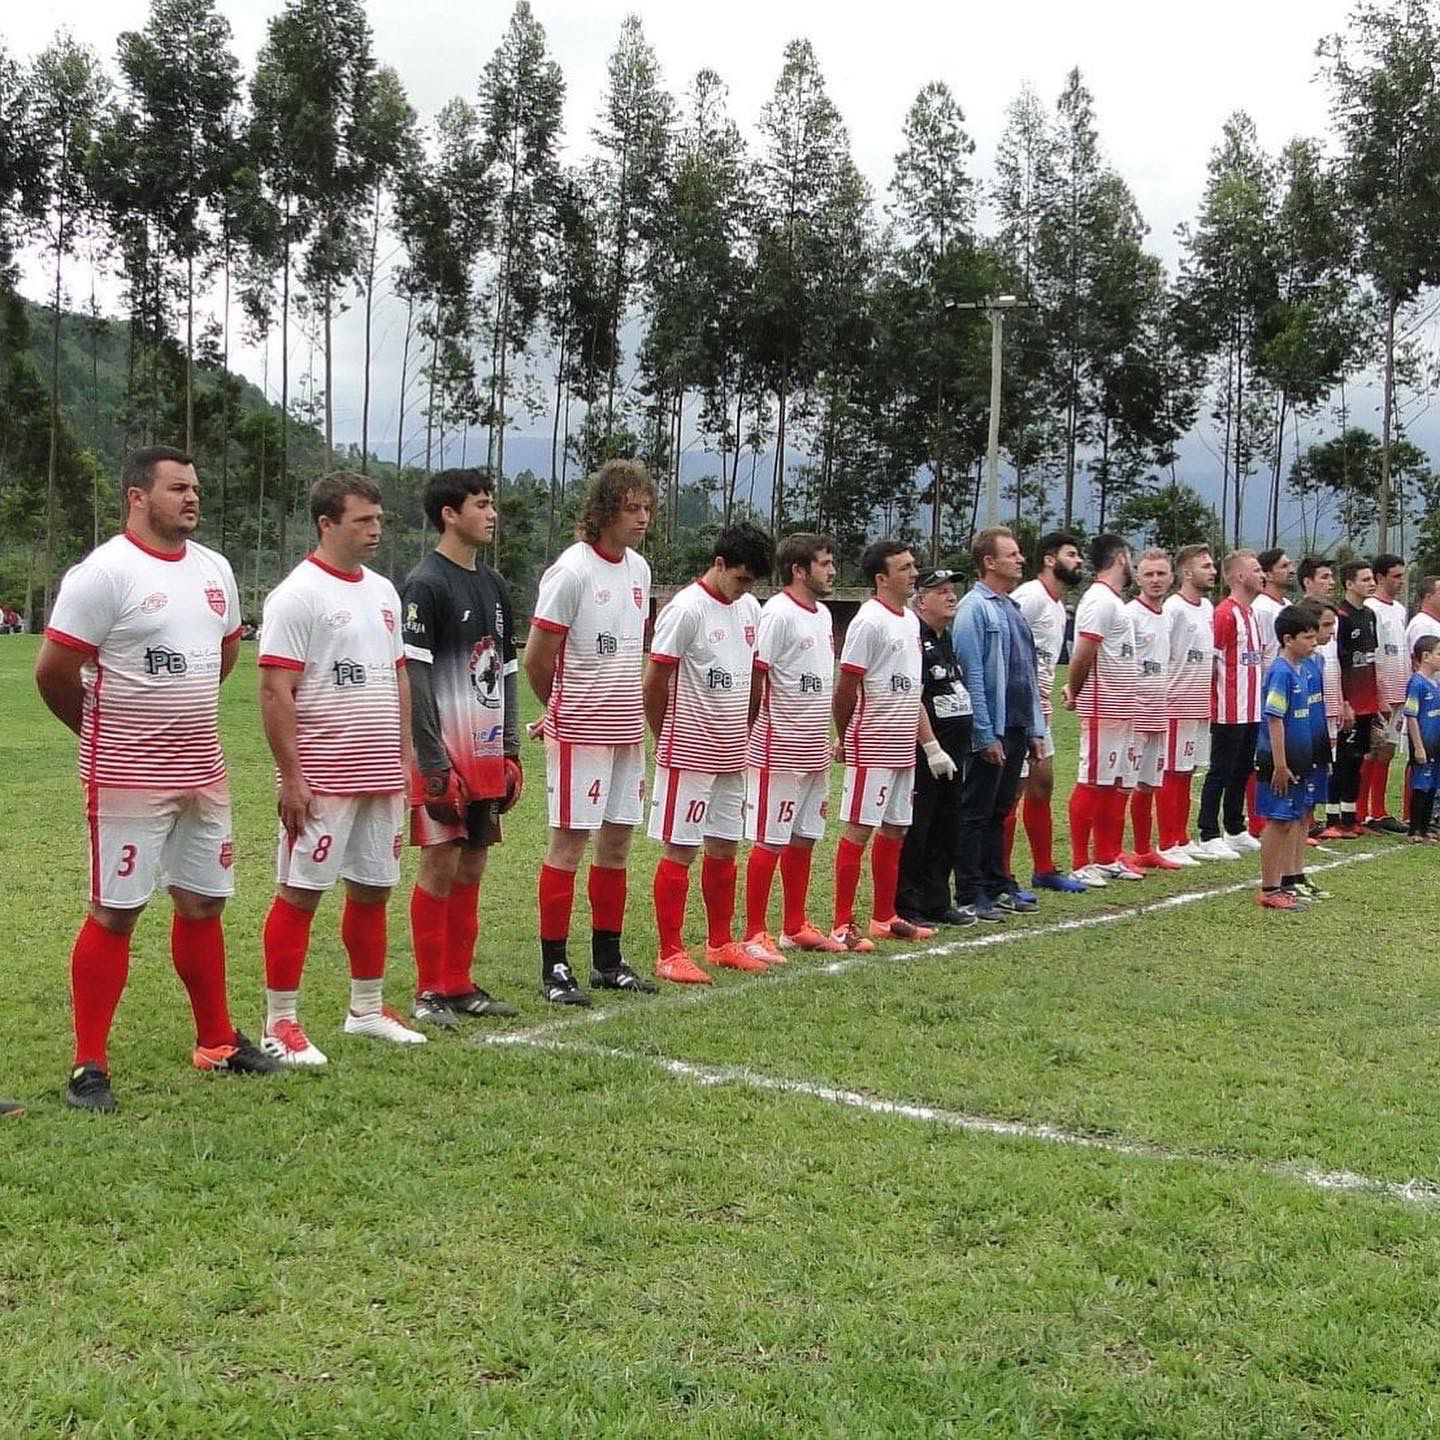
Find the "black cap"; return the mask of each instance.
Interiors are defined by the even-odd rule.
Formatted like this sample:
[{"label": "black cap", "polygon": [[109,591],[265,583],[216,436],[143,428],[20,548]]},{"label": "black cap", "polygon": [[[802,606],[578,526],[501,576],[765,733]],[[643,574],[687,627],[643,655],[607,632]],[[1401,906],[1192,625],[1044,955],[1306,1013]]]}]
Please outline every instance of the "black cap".
[{"label": "black cap", "polygon": [[934,588],[953,581],[959,577],[959,571],[947,569],[928,569],[920,572],[916,586],[917,590]]}]

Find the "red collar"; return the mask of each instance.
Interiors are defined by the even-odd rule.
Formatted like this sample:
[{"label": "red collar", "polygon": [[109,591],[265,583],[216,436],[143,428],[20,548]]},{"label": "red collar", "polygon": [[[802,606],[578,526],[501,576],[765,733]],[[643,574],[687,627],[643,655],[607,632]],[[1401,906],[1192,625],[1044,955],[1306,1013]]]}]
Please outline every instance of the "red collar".
[{"label": "red collar", "polygon": [[695,582],[710,598],[723,605],[729,606],[732,602],[721,595],[710,587],[703,577],[697,577]]},{"label": "red collar", "polygon": [[158,560],[174,563],[185,559],[189,542],[183,542],[179,551],[169,552],[156,549],[142,541],[126,528],[122,533],[126,539],[147,555]]},{"label": "red collar", "polygon": [[622,563],[625,557],[623,552],[619,555],[611,555],[603,550],[603,548],[596,542],[586,542],[600,558],[611,564],[618,564]]},{"label": "red collar", "polygon": [[810,613],[814,613],[818,612],[818,603],[813,603],[807,604],[795,596],[787,589],[782,589],[781,593],[802,609]]},{"label": "red collar", "polygon": [[1037,578],[1042,587],[1049,596],[1052,601],[1058,602],[1062,600],[1063,594],[1063,590],[1057,591],[1052,589],[1048,582],[1046,573],[1042,572]]},{"label": "red collar", "polygon": [[330,565],[317,555],[313,553],[306,558],[311,563],[333,577],[351,583],[359,583],[363,578],[363,570],[355,572],[345,572]]},{"label": "red collar", "polygon": [[897,608],[891,605],[876,593],[872,598],[884,608],[891,613],[898,616],[904,615],[905,611],[903,607]]}]

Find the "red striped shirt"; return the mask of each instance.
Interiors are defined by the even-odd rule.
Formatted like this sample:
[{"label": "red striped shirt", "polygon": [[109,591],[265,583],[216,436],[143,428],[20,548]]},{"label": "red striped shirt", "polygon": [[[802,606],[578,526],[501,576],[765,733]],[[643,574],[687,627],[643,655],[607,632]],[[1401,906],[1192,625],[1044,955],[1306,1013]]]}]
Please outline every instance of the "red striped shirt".
[{"label": "red striped shirt", "polygon": [[1215,661],[1213,714],[1215,725],[1255,724],[1261,720],[1263,647],[1259,622],[1252,609],[1228,595],[1215,609],[1214,622]]}]

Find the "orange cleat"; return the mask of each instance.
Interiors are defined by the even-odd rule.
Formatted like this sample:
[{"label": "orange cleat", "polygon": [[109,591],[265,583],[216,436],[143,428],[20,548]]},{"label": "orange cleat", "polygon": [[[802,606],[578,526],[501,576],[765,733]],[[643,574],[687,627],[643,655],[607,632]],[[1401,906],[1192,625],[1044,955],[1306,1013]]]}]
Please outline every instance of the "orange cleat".
[{"label": "orange cleat", "polygon": [[743,942],[731,941],[722,946],[706,946],[705,959],[707,963],[723,968],[728,968],[753,973],[762,973],[769,969],[768,962],[752,954]]},{"label": "orange cleat", "polygon": [[833,931],[830,938],[835,944],[837,949],[855,953],[872,953],[875,948],[873,941],[865,938],[860,932],[858,927],[852,922]]},{"label": "orange cleat", "polygon": [[712,977],[696,964],[687,951],[682,948],[675,951],[659,960],[655,969],[656,978],[682,984],[712,984]]},{"label": "orange cleat", "polygon": [[1301,908],[1294,896],[1283,890],[1279,890],[1268,893],[1262,890],[1257,897],[1257,902],[1261,908],[1290,911],[1295,911]]},{"label": "orange cleat", "polygon": [[747,937],[743,943],[746,949],[751,955],[764,961],[769,965],[782,965],[786,963],[786,957],[780,953],[775,940],[768,932],[761,931]]},{"label": "orange cleat", "polygon": [[778,947],[782,950],[796,949],[813,952],[836,953],[844,951],[846,947],[843,943],[819,930],[808,922],[793,934],[781,933]]},{"label": "orange cleat", "polygon": [[933,928],[919,925],[896,915],[887,920],[872,919],[868,927],[870,936],[877,939],[893,941],[923,941],[932,938],[936,933]]},{"label": "orange cleat", "polygon": [[1165,870],[1178,870],[1184,867],[1153,850],[1136,854],[1129,858],[1131,864],[1135,867],[1142,869]]}]

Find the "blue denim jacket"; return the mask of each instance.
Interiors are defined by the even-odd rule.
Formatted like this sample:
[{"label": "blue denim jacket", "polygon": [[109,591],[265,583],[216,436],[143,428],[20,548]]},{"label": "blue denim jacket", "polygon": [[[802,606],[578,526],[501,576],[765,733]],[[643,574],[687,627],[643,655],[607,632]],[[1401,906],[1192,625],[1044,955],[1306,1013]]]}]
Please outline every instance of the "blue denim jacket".
[{"label": "blue denim jacket", "polygon": [[1012,640],[1008,617],[999,607],[1015,603],[1007,596],[994,591],[982,582],[977,582],[961,601],[951,626],[953,646],[964,673],[965,681],[973,706],[972,750],[981,750],[998,740],[1011,724],[1024,724],[1027,738],[1039,738],[1045,734],[1045,722],[1040,706],[1038,682],[1033,688],[1034,702],[1032,715],[1012,720],[1006,713],[1006,674],[1013,663],[1036,664],[1032,647],[1028,656],[1011,656]]}]

